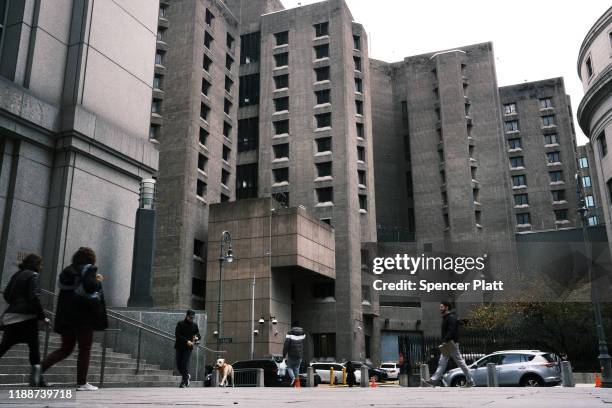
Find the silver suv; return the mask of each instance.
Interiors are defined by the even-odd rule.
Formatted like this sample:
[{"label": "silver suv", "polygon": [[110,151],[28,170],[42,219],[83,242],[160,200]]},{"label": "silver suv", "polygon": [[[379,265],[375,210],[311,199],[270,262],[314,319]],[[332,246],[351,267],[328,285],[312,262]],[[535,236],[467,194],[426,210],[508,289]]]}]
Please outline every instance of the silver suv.
[{"label": "silver suv", "polygon": [[[535,386],[556,385],[560,383],[560,368],[557,355],[536,350],[506,350],[493,353],[478,360],[469,367],[476,386],[487,386],[487,364],[495,362],[499,386]],[[457,368],[447,372],[442,379],[446,386],[462,386],[467,381],[461,369]]]}]

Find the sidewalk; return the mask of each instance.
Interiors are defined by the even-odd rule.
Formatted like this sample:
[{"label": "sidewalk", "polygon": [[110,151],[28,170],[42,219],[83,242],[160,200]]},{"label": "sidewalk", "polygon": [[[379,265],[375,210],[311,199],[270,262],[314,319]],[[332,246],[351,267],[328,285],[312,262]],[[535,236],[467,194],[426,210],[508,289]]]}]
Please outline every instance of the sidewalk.
[{"label": "sidewalk", "polygon": [[269,408],[284,407],[288,408],[367,407],[459,408],[463,407],[528,408],[550,407],[559,408],[591,408],[612,406],[612,389],[578,388],[476,388],[468,389],[446,388],[352,388],[317,388],[312,389],[268,388],[192,388],[186,389],[164,388],[105,389],[94,392],[80,392],[76,394],[76,401],[72,403],[65,401],[17,404],[4,398],[0,399],[0,406],[34,407],[47,406],[57,407],[84,406],[91,408],[105,407],[122,408],[150,407],[261,407]]}]

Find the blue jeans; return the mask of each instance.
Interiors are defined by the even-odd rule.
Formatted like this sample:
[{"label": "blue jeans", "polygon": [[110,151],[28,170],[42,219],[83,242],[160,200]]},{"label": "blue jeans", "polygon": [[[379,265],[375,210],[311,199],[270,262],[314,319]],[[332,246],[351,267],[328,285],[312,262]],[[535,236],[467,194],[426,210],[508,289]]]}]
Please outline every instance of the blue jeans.
[{"label": "blue jeans", "polygon": [[301,359],[297,359],[289,358],[286,361],[288,375],[289,375],[292,381],[299,377],[299,368],[301,363]]}]

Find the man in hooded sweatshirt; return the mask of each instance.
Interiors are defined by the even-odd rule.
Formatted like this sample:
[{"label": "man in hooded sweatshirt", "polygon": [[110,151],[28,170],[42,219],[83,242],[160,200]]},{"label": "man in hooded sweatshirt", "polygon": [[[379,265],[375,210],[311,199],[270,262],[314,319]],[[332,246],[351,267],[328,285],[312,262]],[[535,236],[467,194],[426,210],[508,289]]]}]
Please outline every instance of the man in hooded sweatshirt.
[{"label": "man in hooded sweatshirt", "polygon": [[305,335],[303,329],[299,326],[299,322],[295,321],[286,336],[283,349],[283,356],[286,357],[287,370],[291,380],[292,387],[297,379],[299,382],[299,369],[303,356]]}]

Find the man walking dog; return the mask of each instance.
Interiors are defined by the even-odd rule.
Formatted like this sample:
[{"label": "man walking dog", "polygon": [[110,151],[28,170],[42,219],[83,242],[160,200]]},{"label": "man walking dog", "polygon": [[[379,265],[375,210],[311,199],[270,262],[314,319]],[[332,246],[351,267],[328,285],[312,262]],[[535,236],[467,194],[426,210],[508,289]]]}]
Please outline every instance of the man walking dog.
[{"label": "man walking dog", "polygon": [[175,331],[175,338],[176,362],[177,368],[182,377],[180,388],[189,387],[189,382],[190,378],[189,371],[189,366],[190,358],[193,347],[201,338],[198,326],[194,321],[195,313],[193,310],[188,310],[186,313],[185,319],[178,322]]},{"label": "man walking dog", "polygon": [[423,379],[425,384],[434,387],[441,384],[441,379],[445,372],[450,356],[454,360],[457,365],[464,373],[466,380],[465,387],[470,387],[474,386],[474,382],[470,372],[459,350],[458,335],[458,324],[456,314],[451,308],[450,302],[441,302],[439,307],[442,318],[441,334],[442,336],[442,343],[439,347],[441,352],[437,369],[428,381]]}]

